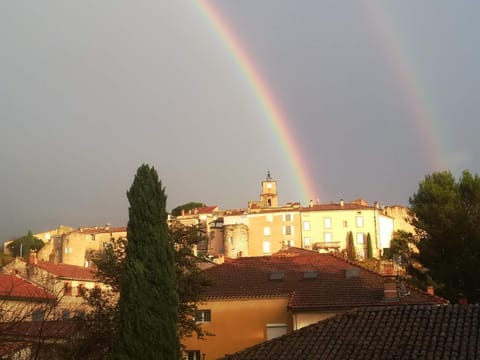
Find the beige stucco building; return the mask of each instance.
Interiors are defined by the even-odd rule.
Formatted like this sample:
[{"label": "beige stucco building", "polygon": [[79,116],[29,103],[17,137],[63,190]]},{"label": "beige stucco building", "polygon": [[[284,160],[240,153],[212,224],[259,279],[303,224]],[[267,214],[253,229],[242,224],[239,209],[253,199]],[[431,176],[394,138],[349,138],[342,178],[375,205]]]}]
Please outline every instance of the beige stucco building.
[{"label": "beige stucco building", "polygon": [[57,235],[51,235],[47,237],[45,245],[38,253],[38,260],[42,261],[46,261],[54,263],[60,263],[86,267],[90,267],[92,257],[95,252],[102,251],[106,243],[110,242],[111,239],[126,238],[126,227],[111,227],[107,225],[100,227],[86,227],[77,229]]},{"label": "beige stucco building", "polygon": [[345,203],[341,201],[338,203],[313,205],[310,207],[302,208],[301,212],[302,234],[302,247],[308,249],[313,249],[323,251],[340,251],[346,249],[348,236],[352,233],[357,254],[362,258],[366,257],[367,240],[369,234],[372,242],[373,254],[376,257],[380,256],[383,248],[389,247],[394,227],[394,219],[384,214],[383,210],[376,206],[370,206],[357,203]]},{"label": "beige stucco building", "polygon": [[262,180],[259,200],[249,201],[247,209],[220,210],[215,206],[197,208],[174,219],[186,225],[201,225],[208,237],[207,241],[198,248],[198,254],[219,257],[225,256],[231,258],[266,255],[277,252],[285,245],[317,250],[321,252],[342,251],[346,249],[348,235],[352,234],[357,255],[361,258],[366,257],[367,240],[370,235],[374,258],[380,256],[384,248],[388,248],[394,231],[401,229],[412,230],[406,218],[409,209],[400,206],[380,207],[377,202],[372,206],[362,199],[346,202],[341,199],[338,203],[318,204],[311,202],[308,207],[295,202],[279,205],[277,182],[268,173],[266,178]]}]

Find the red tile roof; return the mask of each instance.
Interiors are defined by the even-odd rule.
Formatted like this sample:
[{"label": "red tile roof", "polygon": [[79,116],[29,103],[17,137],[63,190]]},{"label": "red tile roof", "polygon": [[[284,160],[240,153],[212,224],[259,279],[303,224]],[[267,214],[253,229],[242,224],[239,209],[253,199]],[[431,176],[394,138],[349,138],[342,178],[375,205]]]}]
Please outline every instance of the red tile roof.
[{"label": "red tile roof", "polygon": [[37,266],[42,269],[52,274],[60,277],[69,279],[78,280],[96,281],[97,279],[94,269],[78,266],[66,264],[56,264],[45,261],[38,261]]},{"label": "red tile roof", "polygon": [[0,359],[18,358],[17,353],[23,349],[33,348],[37,350],[36,346],[39,346],[44,352],[48,353],[49,357],[53,355],[49,348],[49,344],[55,344],[56,340],[69,340],[79,332],[80,328],[80,324],[70,320],[59,320],[55,321],[38,321],[0,322],[0,332],[1,336],[0,345]]},{"label": "red tile roof", "polygon": [[302,212],[317,211],[341,210],[373,210],[376,208],[371,206],[358,204],[356,203],[344,203],[344,205],[343,205],[336,203],[332,203],[330,204],[316,204],[310,207],[302,207],[301,210]]},{"label": "red tile roof", "polygon": [[206,206],[204,207],[200,207],[192,209],[189,213],[194,214],[210,214],[217,210],[218,210],[218,206]]},{"label": "red tile roof", "polygon": [[289,360],[293,359],[304,360],[348,359],[353,360],[388,359],[480,359],[480,306],[476,304],[467,306],[453,305],[412,305],[385,307],[365,308],[348,312],[303,328],[294,332],[252,347],[234,354],[225,356],[223,360]]},{"label": "red tile roof", "polygon": [[27,281],[15,275],[0,274],[0,297],[6,299],[10,298],[15,299],[23,299],[43,301],[53,300],[56,299],[55,296],[46,291],[42,288]]},{"label": "red tile roof", "polygon": [[52,339],[55,338],[69,338],[74,335],[74,334],[81,324],[72,320],[55,320],[51,321],[31,321],[9,322],[0,322],[0,332],[3,338],[7,337],[14,338],[21,338],[22,340],[46,338]]},{"label": "red tile roof", "polygon": [[87,227],[72,231],[72,233],[77,232],[77,231],[81,233],[90,234],[111,233],[124,232],[128,231],[126,227]]},{"label": "red tile roof", "polygon": [[[234,298],[288,297],[290,309],[298,311],[307,310],[332,309],[346,309],[354,307],[376,305],[392,305],[384,300],[384,279],[381,274],[362,268],[330,254],[320,254],[316,252],[295,248],[290,248],[270,256],[227,259],[225,263],[205,270],[205,274],[212,279],[213,286],[206,290],[206,298],[210,300]],[[446,303],[446,300],[412,287],[405,286],[410,295],[398,298],[394,303],[432,304]],[[353,268],[358,270],[358,277],[347,278],[345,272]],[[283,273],[283,279],[269,280],[272,272]],[[313,278],[304,278],[304,272],[316,272],[317,276]]]}]

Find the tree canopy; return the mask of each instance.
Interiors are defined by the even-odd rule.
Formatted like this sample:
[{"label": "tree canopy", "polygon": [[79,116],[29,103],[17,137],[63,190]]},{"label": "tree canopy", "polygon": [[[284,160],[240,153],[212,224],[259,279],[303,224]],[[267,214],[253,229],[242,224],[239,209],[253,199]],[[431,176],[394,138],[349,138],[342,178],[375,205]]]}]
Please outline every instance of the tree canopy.
[{"label": "tree canopy", "polygon": [[454,302],[461,298],[466,297],[472,302],[478,302],[480,298],[480,177],[465,170],[458,182],[449,170],[427,175],[419,185],[417,192],[410,199],[411,209],[415,215],[412,220],[412,224],[417,228],[416,244],[419,253],[414,254],[414,260],[424,267],[423,272],[426,278],[432,278],[434,286],[439,294]]},{"label": "tree canopy", "polygon": [[206,206],[206,204],[198,202],[189,202],[182,205],[180,205],[176,207],[171,210],[171,214],[174,216],[180,216],[183,210],[186,212],[193,209]]},{"label": "tree canopy", "polygon": [[44,243],[41,239],[34,237],[32,232],[30,229],[26,235],[21,237],[14,240],[6,246],[11,251],[14,256],[20,256],[26,258],[28,258],[31,249],[37,251],[41,249],[44,245]]}]

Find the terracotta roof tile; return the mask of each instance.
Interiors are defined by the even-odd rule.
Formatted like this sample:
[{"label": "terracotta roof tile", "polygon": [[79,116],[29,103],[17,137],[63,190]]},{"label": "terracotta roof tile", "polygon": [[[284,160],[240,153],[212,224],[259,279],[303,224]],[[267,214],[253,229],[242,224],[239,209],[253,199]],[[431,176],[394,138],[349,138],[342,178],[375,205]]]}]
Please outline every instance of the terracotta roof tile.
[{"label": "terracotta roof tile", "polygon": [[36,339],[41,338],[70,338],[79,327],[80,324],[72,320],[56,320],[52,321],[32,321],[10,322],[0,322],[0,332],[3,338],[7,337],[20,337],[25,340],[32,338]]},{"label": "terracotta roof tile", "polygon": [[[289,309],[300,311],[305,310],[349,308],[361,306],[382,305],[393,305],[384,301],[384,280],[381,274],[361,268],[335,256],[291,247],[288,251],[282,251],[270,256],[227,259],[225,263],[205,270],[205,274],[211,278],[213,286],[206,290],[206,299],[276,297],[289,297]],[[444,299],[430,295],[418,289],[406,286],[411,295],[397,298],[396,304],[432,304],[447,303]],[[347,278],[345,271],[352,268],[358,269],[358,277]],[[271,280],[269,275],[273,272],[283,272],[283,279]],[[317,271],[316,278],[304,278],[304,272]]]},{"label": "terracotta roof tile", "polygon": [[37,266],[42,269],[50,273],[58,276],[63,278],[83,280],[96,281],[95,269],[78,266],[66,264],[56,264],[45,261],[38,261]]},{"label": "terracotta roof tile", "polygon": [[82,228],[79,230],[75,230],[70,233],[73,233],[78,232],[88,234],[112,233],[122,232],[126,232],[128,228],[124,227],[108,227],[110,228],[102,227],[84,227],[86,228]]},{"label": "terracotta roof tile", "polygon": [[15,275],[0,274],[0,297],[3,298],[26,299],[32,299],[44,301],[53,300],[55,299],[55,296],[46,291],[42,288],[31,283]]},{"label": "terracotta roof tile", "polygon": [[479,330],[480,316],[480,306],[476,304],[467,306],[453,305],[412,305],[365,308],[348,312],[303,328],[297,331],[252,347],[224,358],[226,360],[263,359],[288,360],[292,359],[305,360],[343,359],[358,360],[383,359],[480,359],[480,334]]},{"label": "terracotta roof tile", "polygon": [[209,214],[214,212],[214,211],[218,210],[218,206],[214,205],[216,206],[208,206],[196,208],[191,210],[192,214]]},{"label": "terracotta roof tile", "polygon": [[376,208],[368,205],[363,205],[355,203],[344,203],[343,205],[336,203],[332,203],[330,204],[316,204],[310,207],[302,207],[301,210],[302,212],[317,211],[340,210],[372,210]]}]

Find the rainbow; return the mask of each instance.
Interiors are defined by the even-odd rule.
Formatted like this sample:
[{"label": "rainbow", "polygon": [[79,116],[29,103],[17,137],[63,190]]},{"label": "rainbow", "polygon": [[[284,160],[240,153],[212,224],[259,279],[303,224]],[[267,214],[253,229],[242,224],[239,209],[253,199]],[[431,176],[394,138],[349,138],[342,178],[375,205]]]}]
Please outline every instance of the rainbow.
[{"label": "rainbow", "polygon": [[379,37],[379,42],[381,46],[399,86],[400,86],[409,110],[412,116],[413,128],[418,134],[419,139],[423,144],[428,163],[432,166],[435,171],[446,169],[447,166],[446,161],[447,157],[441,146],[441,137],[436,129],[440,127],[435,124],[436,115],[433,110],[433,101],[428,97],[428,93],[422,84],[421,77],[416,69],[413,61],[409,59],[406,43],[401,37],[399,32],[394,30],[394,21],[385,8],[381,6],[379,1],[364,0],[362,3],[368,23],[372,26],[372,31],[373,35]]},{"label": "rainbow", "polygon": [[289,121],[285,115],[265,81],[255,67],[254,63],[245,48],[236,36],[222,16],[212,4],[205,0],[198,0],[197,3],[208,22],[214,30],[220,37],[236,63],[243,74],[261,106],[266,118],[277,137],[284,154],[293,170],[293,174],[301,192],[302,202],[306,202],[319,198],[318,188],[315,184],[314,178],[311,176],[308,165],[304,158],[295,136],[294,130],[290,125]]}]

